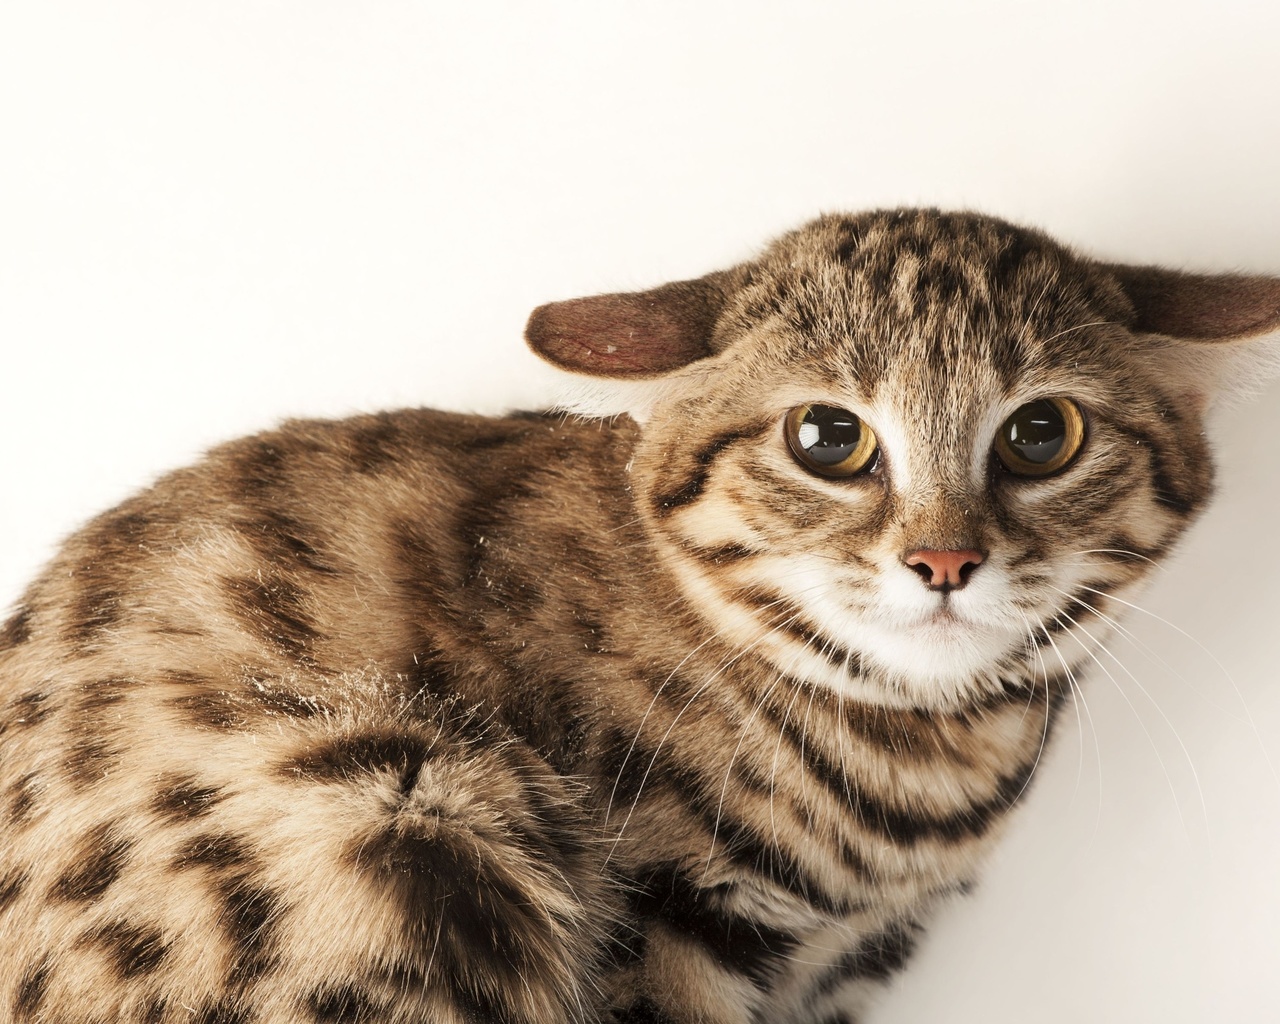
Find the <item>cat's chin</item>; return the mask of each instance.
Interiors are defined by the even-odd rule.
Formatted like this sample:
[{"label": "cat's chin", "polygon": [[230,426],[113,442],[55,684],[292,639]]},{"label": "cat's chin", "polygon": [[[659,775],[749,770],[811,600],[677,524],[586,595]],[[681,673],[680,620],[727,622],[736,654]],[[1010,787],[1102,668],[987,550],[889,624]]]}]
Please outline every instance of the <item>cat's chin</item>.
[{"label": "cat's chin", "polygon": [[1017,630],[973,622],[944,608],[910,621],[885,623],[874,621],[861,623],[859,641],[865,681],[870,689],[883,692],[880,699],[887,703],[933,708],[957,706],[1001,688],[1001,678],[1023,649],[1024,635]]}]

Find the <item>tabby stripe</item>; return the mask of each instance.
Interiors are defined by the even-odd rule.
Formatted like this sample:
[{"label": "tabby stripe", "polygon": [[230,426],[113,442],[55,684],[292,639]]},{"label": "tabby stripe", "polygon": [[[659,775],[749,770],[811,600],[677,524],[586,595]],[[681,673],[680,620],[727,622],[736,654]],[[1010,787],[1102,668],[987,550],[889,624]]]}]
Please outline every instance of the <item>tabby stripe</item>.
[{"label": "tabby stripe", "polygon": [[49,957],[45,957],[37,964],[29,968],[23,976],[16,993],[14,1008],[20,1021],[38,1021],[41,1017],[40,1011],[45,999],[52,970],[52,965]]},{"label": "tabby stripe", "polygon": [[1105,548],[1097,549],[1091,552],[1108,560],[1128,564],[1149,559],[1153,560],[1167,554],[1168,544],[1160,544],[1150,547],[1140,545],[1134,540],[1124,535],[1117,535],[1106,542]]},{"label": "tabby stripe", "polygon": [[12,616],[0,629],[0,651],[26,643],[31,636],[32,613],[29,607],[19,606],[14,612]]},{"label": "tabby stripe", "polygon": [[851,676],[861,672],[861,658],[826,636],[818,629],[805,620],[800,607],[773,591],[759,586],[752,586],[733,591],[730,598],[767,614],[769,627],[786,633],[810,650],[821,655],[835,666],[842,668],[848,665]]},{"label": "tabby stripe", "polygon": [[[614,806],[631,807],[639,800],[641,779],[647,774],[653,791],[674,791],[683,806],[696,815],[709,836],[714,834],[725,856],[738,865],[763,876],[779,887],[802,898],[812,906],[826,913],[846,913],[850,909],[845,901],[825,892],[824,888],[804,870],[795,857],[762,838],[748,824],[736,820],[721,806],[720,791],[723,780],[716,781],[706,792],[703,782],[687,765],[679,764],[665,752],[654,752],[637,741],[634,746],[624,734],[615,731],[605,738],[600,767],[603,778],[618,780],[614,795]],[[633,767],[629,774],[624,767],[627,763]]]},{"label": "tabby stripe", "polygon": [[954,842],[983,836],[996,818],[1008,811],[1016,799],[1024,790],[1038,760],[1038,756],[998,779],[995,794],[986,800],[973,803],[942,816],[935,816],[923,810],[905,811],[890,807],[864,792],[810,742],[806,742],[793,721],[779,717],[775,709],[766,708],[765,713],[790,745],[796,757],[802,760],[807,770],[822,782],[837,802],[849,806],[860,825],[870,828],[899,845],[911,845],[925,838]]},{"label": "tabby stripe", "polygon": [[696,452],[694,458],[695,465],[693,471],[679,485],[664,493],[654,495],[652,501],[655,513],[660,517],[665,517],[675,510],[690,504],[700,497],[714,462],[723,452],[739,441],[754,438],[766,429],[770,424],[758,427],[752,430],[727,432],[714,439]]},{"label": "tabby stripe", "polygon": [[222,586],[238,616],[262,639],[279,647],[303,664],[314,667],[314,660],[309,651],[323,636],[307,618],[303,607],[304,591],[276,575],[262,580],[248,577],[223,579]]},{"label": "tabby stripe", "polygon": [[29,879],[26,871],[19,871],[10,875],[0,876],[0,911],[4,910],[7,905],[15,900],[23,891]]},{"label": "tabby stripe", "polygon": [[831,995],[846,984],[867,980],[883,981],[902,968],[916,947],[919,926],[912,922],[891,924],[881,932],[866,937],[852,950],[846,953],[822,976],[811,990],[807,1001],[810,1008],[823,998]]},{"label": "tabby stripe", "polygon": [[757,556],[759,552],[754,551],[741,544],[730,543],[713,547],[694,547],[690,550],[694,556],[703,561],[710,562],[716,565],[740,561]]},{"label": "tabby stripe", "polygon": [[662,864],[643,872],[638,880],[638,888],[631,895],[632,908],[639,917],[658,919],[679,933],[693,938],[706,948],[720,966],[731,972],[748,978],[759,987],[765,985],[773,974],[778,959],[786,956],[800,945],[799,939],[788,933],[710,905],[707,890],[699,887],[673,864]]},{"label": "tabby stripe", "polygon": [[1199,506],[1204,496],[1189,495],[1182,493],[1174,482],[1175,477],[1162,457],[1159,449],[1149,434],[1132,427],[1116,425],[1115,429],[1145,451],[1152,476],[1152,485],[1157,501],[1183,518],[1189,517]]},{"label": "tabby stripe", "polygon": [[613,1017],[614,1024],[678,1024],[674,1020],[661,1011],[652,1001],[647,998],[642,997],[620,1012]]},{"label": "tabby stripe", "polygon": [[1096,616],[1097,613],[1088,600],[1092,592],[1084,592],[1073,596],[1069,602],[1055,613],[1053,620],[1043,627],[1048,633],[1061,634],[1068,631],[1086,618]]}]

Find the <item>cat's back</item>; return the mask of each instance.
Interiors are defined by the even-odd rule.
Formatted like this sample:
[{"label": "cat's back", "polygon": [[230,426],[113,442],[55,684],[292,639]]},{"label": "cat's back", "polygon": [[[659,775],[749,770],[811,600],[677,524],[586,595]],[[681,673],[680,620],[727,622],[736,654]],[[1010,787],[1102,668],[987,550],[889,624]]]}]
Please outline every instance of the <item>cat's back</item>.
[{"label": "cat's back", "polygon": [[626,426],[585,425],[557,416],[526,414],[494,418],[412,409],[340,420],[303,420],[220,446],[195,465],[169,474],[147,490],[94,519],[71,539],[22,598],[0,635],[0,695],[10,695],[22,666],[55,658],[125,656],[135,664],[139,646],[180,647],[185,636],[202,649],[241,645],[225,652],[239,664],[278,659],[322,671],[351,670],[411,649],[408,621],[450,610],[473,621],[479,609],[468,607],[477,578],[494,577],[494,548],[518,544],[526,561],[537,561],[541,548],[558,561],[567,535],[588,533],[626,501],[620,479],[631,440]]},{"label": "cat's back", "polygon": [[[603,572],[585,538],[617,513],[629,431],[535,415],[489,418],[410,410],[331,422],[301,421],[227,445],[97,519],[73,538],[26,594],[0,634],[0,926],[9,938],[0,971],[0,1017],[38,1020],[71,1006],[82,1020],[214,1020],[341,1019],[374,1005],[389,1011],[428,970],[430,938],[415,933],[454,865],[494,856],[537,892],[542,871],[558,873],[589,894],[593,883],[580,850],[559,847],[560,814],[572,816],[573,798],[544,763],[501,744],[506,725],[486,713],[468,680],[514,670],[501,645],[513,614],[537,621],[562,573]],[[485,828],[481,804],[502,821],[541,816],[513,846],[500,837],[426,858],[443,882],[418,883],[403,870],[441,821],[465,810],[468,836]],[[483,940],[483,959],[523,963],[527,946],[559,943],[572,954],[593,932],[549,938],[558,890],[548,881],[546,913]],[[475,1003],[484,993],[441,993],[441,1006]],[[552,564],[546,581],[527,567]]]}]

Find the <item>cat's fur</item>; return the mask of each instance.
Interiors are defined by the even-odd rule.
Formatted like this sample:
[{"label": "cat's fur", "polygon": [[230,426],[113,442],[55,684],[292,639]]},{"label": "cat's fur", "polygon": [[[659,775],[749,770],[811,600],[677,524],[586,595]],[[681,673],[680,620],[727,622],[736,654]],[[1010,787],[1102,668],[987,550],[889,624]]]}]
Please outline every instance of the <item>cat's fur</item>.
[{"label": "cat's fur", "polygon": [[[479,418],[415,410],[329,422],[301,422],[227,445],[89,524],[30,588],[0,635],[0,1019],[27,1022],[257,1024],[332,1022],[727,1024],[854,1021],[877,984],[902,965],[931,904],[966,887],[1029,781],[1070,685],[1112,612],[1207,501],[1212,475],[1200,418],[1232,342],[1280,327],[1280,281],[1098,265],[1035,233],[977,215],[890,211],[819,218],[735,269],[648,292],[553,304],[534,313],[528,338],[547,359],[601,377],[635,380],[635,419]],[[992,436],[1015,407],[1045,395],[1068,395],[1087,411],[1087,442],[1075,463],[1048,479],[1012,478],[991,457]],[[883,454],[876,470],[840,481],[810,475],[790,454],[781,427],[789,408],[814,401],[852,408],[876,429]],[[984,556],[963,590],[938,594],[903,559],[918,549],[978,549]]]}]

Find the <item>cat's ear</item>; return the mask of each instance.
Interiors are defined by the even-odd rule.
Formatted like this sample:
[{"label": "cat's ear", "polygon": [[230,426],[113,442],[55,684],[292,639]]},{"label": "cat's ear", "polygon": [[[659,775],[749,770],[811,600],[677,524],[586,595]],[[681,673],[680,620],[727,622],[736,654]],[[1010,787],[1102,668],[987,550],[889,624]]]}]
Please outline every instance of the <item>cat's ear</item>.
[{"label": "cat's ear", "polygon": [[1240,274],[1198,275],[1152,266],[1106,265],[1135,309],[1131,329],[1170,341],[1156,347],[1164,370],[1177,375],[1184,394],[1203,407],[1216,398],[1251,393],[1280,373],[1280,278]]},{"label": "cat's ear", "polygon": [[1197,275],[1151,266],[1108,265],[1107,269],[1113,274],[1134,306],[1136,317],[1133,327],[1138,330],[1193,341],[1233,341],[1280,332],[1280,278],[1243,275]]},{"label": "cat's ear", "polygon": [[536,308],[531,315],[524,334],[529,345],[541,357],[562,368],[579,373],[614,379],[650,379],[662,376],[712,354],[711,340],[718,318],[731,289],[730,272],[711,274],[699,279],[670,283],[647,291],[606,294],[551,303]]}]

